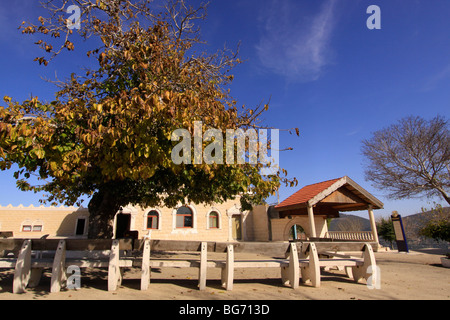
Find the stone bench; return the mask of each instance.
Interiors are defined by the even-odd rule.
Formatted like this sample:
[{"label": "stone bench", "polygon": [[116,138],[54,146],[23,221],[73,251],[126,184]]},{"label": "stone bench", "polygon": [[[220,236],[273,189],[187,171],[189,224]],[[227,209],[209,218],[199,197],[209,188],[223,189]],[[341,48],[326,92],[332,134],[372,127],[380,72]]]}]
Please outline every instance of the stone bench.
[{"label": "stone bench", "polygon": [[[206,290],[207,270],[211,268],[220,268],[222,285],[227,290],[233,290],[234,274],[235,269],[268,268],[280,268],[282,283],[295,289],[299,287],[300,277],[304,283],[310,282],[315,287],[320,287],[321,268],[341,267],[347,269],[347,275],[357,281],[363,278],[375,277],[376,263],[371,245],[367,243],[307,242],[285,243],[231,243],[188,241],[134,240],[30,240],[0,239],[0,249],[12,255],[0,258],[0,269],[14,269],[13,293],[24,293],[26,288],[38,285],[43,269],[51,269],[51,281],[50,292],[59,292],[67,281],[67,269],[71,266],[81,268],[108,268],[108,291],[116,291],[121,282],[124,268],[141,268],[141,290],[148,290],[151,278],[151,268],[198,268],[198,286],[200,290]],[[248,260],[236,259],[235,253],[263,254],[265,258]],[[151,252],[176,252],[175,257],[158,258]],[[225,253],[225,259],[208,259],[208,252]],[[195,253],[195,257],[180,258],[180,253]],[[346,252],[360,253],[361,257],[354,257]],[[267,258],[270,256],[282,256],[285,258]]]},{"label": "stone bench", "polygon": [[0,250],[6,252],[6,257],[0,257],[0,269],[14,269],[13,293],[23,293],[27,287],[34,287],[38,285],[44,269],[51,269],[52,271],[50,292],[59,292],[67,279],[66,274],[67,269],[66,266],[75,266],[81,268],[108,268],[108,290],[114,290],[121,281],[121,275],[120,268],[132,267],[134,259],[120,258],[120,251],[132,250],[133,241],[121,240],[57,240],[53,239],[47,240],[0,240]]},{"label": "stone bench", "polygon": [[[372,247],[370,243],[355,243],[344,242],[340,243],[334,242],[330,243],[322,242],[302,242],[300,253],[300,258],[304,258],[309,257],[309,265],[301,268],[302,280],[304,282],[310,281],[314,287],[320,287],[321,283],[321,273],[320,269],[336,267],[345,269],[348,277],[353,278],[356,283],[362,279],[375,281],[377,274],[376,261]],[[361,255],[361,257],[355,257],[351,254]],[[352,252],[350,254],[345,252]]]}]

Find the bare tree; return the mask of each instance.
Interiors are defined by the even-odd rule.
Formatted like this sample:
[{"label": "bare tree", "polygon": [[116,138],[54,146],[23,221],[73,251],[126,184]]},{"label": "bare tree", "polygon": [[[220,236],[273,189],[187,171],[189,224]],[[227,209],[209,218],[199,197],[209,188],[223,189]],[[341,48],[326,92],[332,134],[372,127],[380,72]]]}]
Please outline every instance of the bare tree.
[{"label": "bare tree", "polygon": [[410,117],[402,119],[396,124],[374,133],[371,139],[363,141],[362,151],[368,162],[366,173],[366,179],[372,182],[374,187],[388,192],[388,196],[393,199],[400,199],[421,196],[433,197],[441,196],[450,204],[449,190],[450,186],[450,138],[448,122],[443,116],[438,116],[428,121],[418,117]]}]

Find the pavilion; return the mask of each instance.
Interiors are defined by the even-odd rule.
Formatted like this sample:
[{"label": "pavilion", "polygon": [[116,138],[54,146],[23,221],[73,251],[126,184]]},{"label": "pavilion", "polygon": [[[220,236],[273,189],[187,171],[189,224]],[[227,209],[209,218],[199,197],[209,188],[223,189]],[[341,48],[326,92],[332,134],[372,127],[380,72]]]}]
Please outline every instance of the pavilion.
[{"label": "pavilion", "polygon": [[[280,219],[291,217],[307,217],[309,225],[309,238],[325,238],[335,240],[368,241],[377,243],[379,242],[374,215],[374,210],[383,209],[384,204],[347,176],[341,178],[327,181],[306,186],[279,204],[274,207],[278,213]],[[367,209],[371,227],[371,232],[327,232],[318,236],[316,226],[317,217],[320,216],[325,219],[330,218],[339,218],[340,212],[362,211]]]}]

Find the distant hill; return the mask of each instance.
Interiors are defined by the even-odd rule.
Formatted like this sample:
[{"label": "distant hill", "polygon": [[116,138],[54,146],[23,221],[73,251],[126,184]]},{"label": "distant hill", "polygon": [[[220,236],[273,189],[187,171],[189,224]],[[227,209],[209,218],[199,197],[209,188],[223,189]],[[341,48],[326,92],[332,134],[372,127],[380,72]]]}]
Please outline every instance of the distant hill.
[{"label": "distant hill", "polygon": [[[433,211],[428,211],[426,212],[420,213],[404,217],[403,216],[403,220],[405,231],[409,246],[413,248],[437,247],[444,248],[448,247],[449,243],[443,242],[438,242],[432,239],[426,238],[419,235],[420,230],[431,220],[435,217],[436,213]],[[450,206],[442,209],[442,214],[445,219],[450,219]]]},{"label": "distant hill", "polygon": [[[432,239],[429,239],[419,235],[420,230],[435,216],[435,212],[431,211],[426,211],[428,212],[414,214],[409,216],[403,217],[404,226],[409,248],[413,250],[423,248],[448,248],[449,243],[443,242],[438,242]],[[370,222],[368,219],[352,215],[340,214],[340,218],[331,220],[329,227],[329,231],[371,231]],[[443,216],[450,220],[450,207],[443,208]],[[382,239],[380,241],[383,245],[388,246],[388,244],[383,243]]]},{"label": "distant hill", "polygon": [[329,227],[329,231],[371,231],[370,221],[368,219],[360,217],[353,215],[344,214],[340,214],[340,218],[336,219],[333,219],[330,223]]}]

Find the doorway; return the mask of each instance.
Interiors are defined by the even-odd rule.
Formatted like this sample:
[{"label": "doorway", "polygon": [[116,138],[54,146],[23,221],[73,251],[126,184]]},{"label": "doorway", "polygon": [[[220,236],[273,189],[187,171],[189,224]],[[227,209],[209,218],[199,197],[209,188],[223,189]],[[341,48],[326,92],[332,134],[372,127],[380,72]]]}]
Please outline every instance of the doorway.
[{"label": "doorway", "polygon": [[85,218],[78,218],[76,223],[76,227],[75,234],[77,236],[83,236],[85,234],[86,222],[87,219]]},{"label": "doorway", "polygon": [[125,238],[128,233],[129,235],[131,223],[131,214],[118,214],[116,217],[116,229],[115,238],[117,239],[121,239]]},{"label": "doorway", "polygon": [[232,234],[233,240],[237,240],[238,241],[242,240],[242,226],[241,215],[233,215],[232,218]]}]

